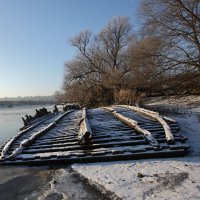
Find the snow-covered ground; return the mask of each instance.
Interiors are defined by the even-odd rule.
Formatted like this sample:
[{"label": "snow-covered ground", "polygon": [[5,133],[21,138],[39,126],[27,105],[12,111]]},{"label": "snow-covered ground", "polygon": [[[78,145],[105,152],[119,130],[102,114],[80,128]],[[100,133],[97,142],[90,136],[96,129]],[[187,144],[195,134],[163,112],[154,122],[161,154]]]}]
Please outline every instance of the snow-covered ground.
[{"label": "snow-covered ground", "polygon": [[[156,110],[162,110],[164,107],[164,113],[168,116],[176,120],[180,125],[182,134],[188,137],[187,144],[191,145],[191,150],[188,156],[180,158],[154,159],[142,160],[135,160],[115,162],[84,164],[76,164],[72,166],[74,170],[89,180],[90,183],[100,187],[101,188],[115,193],[119,198],[128,200],[137,199],[163,199],[174,200],[200,199],[200,97],[190,96],[191,97],[176,98],[172,97],[165,99],[162,98],[152,99],[147,104]],[[178,114],[174,114],[175,110]]]}]

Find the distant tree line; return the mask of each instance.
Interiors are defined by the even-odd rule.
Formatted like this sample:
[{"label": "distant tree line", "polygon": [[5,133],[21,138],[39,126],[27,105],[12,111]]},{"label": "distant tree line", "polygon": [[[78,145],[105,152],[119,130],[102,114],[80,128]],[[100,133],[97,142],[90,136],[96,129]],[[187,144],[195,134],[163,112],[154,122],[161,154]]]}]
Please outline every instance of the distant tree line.
[{"label": "distant tree line", "polygon": [[26,96],[20,97],[22,96],[14,97],[6,97],[0,98],[0,102],[4,101],[6,102],[7,100],[7,102],[11,101],[15,102],[13,101],[18,102],[24,102],[28,101],[33,102],[52,102],[54,101],[55,103],[55,96],[53,95],[51,96]]},{"label": "distant tree line", "polygon": [[14,106],[18,106],[31,105],[46,105],[58,103],[55,101],[0,101],[0,107],[10,108]]},{"label": "distant tree line", "polygon": [[57,91],[56,96],[63,101],[75,101],[92,106],[107,105],[115,103],[136,104],[140,102],[141,97],[160,95],[169,95],[178,94],[182,95],[189,94],[200,94],[200,0],[142,0],[140,6],[138,13],[141,20],[141,25],[138,31],[134,32],[132,27],[128,18],[121,16],[112,18],[104,28],[98,34],[93,34],[88,30],[83,31],[69,40],[70,44],[77,49],[77,53],[73,59],[65,63],[65,73],[62,93]]}]

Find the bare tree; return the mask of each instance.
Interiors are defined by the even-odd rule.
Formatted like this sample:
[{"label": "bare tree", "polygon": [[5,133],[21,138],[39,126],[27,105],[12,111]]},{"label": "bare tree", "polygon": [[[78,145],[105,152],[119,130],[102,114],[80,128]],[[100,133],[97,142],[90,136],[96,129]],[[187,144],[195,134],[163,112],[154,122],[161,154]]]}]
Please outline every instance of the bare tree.
[{"label": "bare tree", "polygon": [[[181,86],[184,93],[186,88],[192,88],[192,92],[200,91],[195,85],[200,85],[199,77],[200,73],[200,0],[142,0],[140,11],[140,15],[143,21],[143,25],[137,36],[132,34],[132,28],[127,17],[115,17],[109,21],[107,25],[97,34],[92,34],[90,30],[83,31],[69,40],[70,44],[78,50],[73,60],[66,62],[65,67],[66,71],[64,79],[64,84],[63,88],[68,99],[72,99],[84,104],[95,105],[110,104],[116,101],[122,103],[131,103],[138,102],[143,95],[168,93],[172,91],[177,93],[181,91]],[[195,81],[191,80],[191,77],[195,77]]]},{"label": "bare tree", "polygon": [[[88,92],[90,90],[91,94],[87,96],[95,95],[96,100],[99,94],[102,98],[99,97],[99,103],[103,97],[105,102],[111,102],[114,97],[113,90],[119,90],[121,86],[125,75],[129,70],[127,55],[127,50],[128,44],[132,37],[131,28],[128,18],[124,17],[114,17],[100,32],[99,34],[94,35],[88,30],[82,32],[76,36],[70,39],[70,44],[78,50],[76,55],[74,59],[70,61],[65,64],[66,68],[65,83],[64,82],[65,88],[69,88],[70,85],[84,85]],[[99,91],[97,96],[96,91]],[[107,94],[107,97],[104,95]]]},{"label": "bare tree", "polygon": [[165,51],[156,55],[165,57],[170,64],[167,66],[173,68],[175,67],[190,68],[190,70],[196,69],[200,71],[200,1],[198,0],[143,0],[141,4],[140,11],[140,16],[143,20],[146,31],[157,37],[161,38],[166,43],[166,47]]},{"label": "bare tree", "polygon": [[92,38],[92,35],[90,31],[81,32],[78,36],[75,37],[70,40],[71,45],[75,47],[79,50],[80,55],[82,56],[81,59],[83,58],[87,60],[88,64],[89,64],[88,69],[90,68],[91,73],[95,72],[101,74],[104,78],[108,78],[109,72],[114,70],[124,72],[125,74],[126,68],[124,56],[125,50],[128,44],[130,38],[131,26],[128,19],[125,17],[114,17],[106,26],[100,33],[96,35]]}]

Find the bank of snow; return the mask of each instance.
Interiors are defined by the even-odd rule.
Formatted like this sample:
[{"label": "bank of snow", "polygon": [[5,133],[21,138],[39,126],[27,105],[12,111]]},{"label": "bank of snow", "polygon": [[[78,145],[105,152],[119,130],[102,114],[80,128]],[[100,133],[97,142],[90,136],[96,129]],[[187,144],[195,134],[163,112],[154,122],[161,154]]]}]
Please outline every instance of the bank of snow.
[{"label": "bank of snow", "polygon": [[[188,137],[187,144],[191,145],[191,151],[188,156],[180,158],[157,159],[141,160],[136,160],[116,162],[85,164],[76,164],[72,166],[73,169],[88,179],[91,183],[113,192],[120,198],[129,200],[136,199],[176,199],[200,199],[200,131],[200,124],[199,120],[200,112],[200,107],[195,100],[195,105],[192,106],[192,111],[189,107],[187,103],[182,103],[178,110],[181,110],[184,105],[184,112],[179,112],[183,114],[169,116],[177,120],[180,125],[182,134]],[[151,106],[158,106],[163,105],[170,110],[172,106],[175,107],[174,103],[170,104],[167,100],[160,100],[160,105],[157,100],[155,105],[151,101]]]}]

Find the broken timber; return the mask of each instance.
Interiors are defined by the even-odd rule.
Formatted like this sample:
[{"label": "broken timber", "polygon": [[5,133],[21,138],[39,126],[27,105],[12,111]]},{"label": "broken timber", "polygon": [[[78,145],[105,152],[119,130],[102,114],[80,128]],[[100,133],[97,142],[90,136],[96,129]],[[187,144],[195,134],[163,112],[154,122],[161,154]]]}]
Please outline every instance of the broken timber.
[{"label": "broken timber", "polygon": [[116,118],[120,120],[125,124],[136,130],[137,132],[143,134],[146,139],[150,144],[151,145],[157,148],[159,148],[159,144],[152,135],[149,131],[142,128],[138,125],[137,121],[131,119],[126,117],[119,113],[117,113],[117,111],[111,108],[104,108],[106,109],[112,113]]},{"label": "broken timber", "polygon": [[121,160],[148,158],[182,156],[187,154],[189,146],[185,144],[186,138],[181,135],[178,127],[175,121],[171,120],[166,120],[167,125],[170,127],[171,134],[173,135],[173,143],[168,142],[163,125],[157,121],[143,115],[138,115],[138,113],[129,107],[122,107],[114,106],[114,113],[112,108],[107,108],[109,111],[102,108],[94,109],[88,109],[84,108],[81,110],[74,109],[64,113],[58,112],[54,113],[29,127],[21,132],[6,143],[0,148],[1,155],[0,164],[28,164],[32,165],[64,163],[68,164],[75,163]]},{"label": "broken timber", "polygon": [[174,138],[170,128],[169,126],[164,119],[160,116],[159,117],[159,113],[158,113],[151,111],[141,108],[140,108],[133,106],[128,106],[124,105],[121,107],[125,107],[137,112],[142,115],[144,115],[150,118],[159,122],[162,126],[165,132],[166,139],[168,143],[172,143],[174,142]]},{"label": "broken timber", "polygon": [[80,144],[85,144],[91,141],[92,136],[92,132],[87,118],[86,114],[86,110],[85,106],[82,110],[82,118],[80,122],[80,127],[78,137],[78,141],[79,139]]}]

